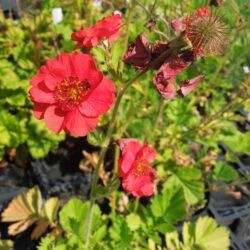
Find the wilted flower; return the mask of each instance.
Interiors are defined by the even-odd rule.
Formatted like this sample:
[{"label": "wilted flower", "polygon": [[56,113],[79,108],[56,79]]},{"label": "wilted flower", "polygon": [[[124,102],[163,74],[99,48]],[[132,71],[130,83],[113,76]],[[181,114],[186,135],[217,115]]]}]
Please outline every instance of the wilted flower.
[{"label": "wilted flower", "polygon": [[119,175],[122,179],[122,186],[127,192],[131,192],[134,196],[138,197],[145,196],[151,196],[154,191],[154,186],[153,181],[156,174],[155,170],[148,165],[153,162],[156,156],[156,152],[153,148],[149,147],[147,142],[142,145],[135,139],[121,139],[117,142],[122,151],[121,159],[120,157],[119,162]]},{"label": "wilted flower", "polygon": [[84,27],[83,27],[78,31],[74,32],[71,36],[72,41],[77,41],[76,49],[77,48],[83,48],[88,50],[95,46],[103,40],[108,40],[109,42],[113,42],[118,39],[120,35],[121,17],[119,14],[113,14],[110,16],[108,16],[98,21],[92,26],[88,28]]},{"label": "wilted flower", "polygon": [[127,51],[123,57],[123,62],[133,65],[137,70],[141,70],[149,64],[151,60],[151,51],[150,47],[151,47],[144,33],[138,35],[134,44],[130,45]]},{"label": "wilted flower", "polygon": [[40,68],[39,73],[32,77],[31,82],[32,86],[29,92],[31,99],[34,103],[34,114],[37,119],[44,119],[47,127],[57,133],[64,130],[78,136],[85,136],[89,131],[94,129],[97,125],[98,117],[108,111],[115,99],[114,94],[115,88],[113,82],[107,78],[97,69],[93,59],[90,55],[79,53],[63,53],[55,58],[47,60],[46,64]]},{"label": "wilted flower", "polygon": [[204,75],[200,75],[198,76],[188,80],[183,81],[180,85],[180,88],[177,93],[181,96],[185,96],[191,92],[191,91],[197,87],[200,82],[204,79]]},{"label": "wilted flower", "polygon": [[[168,59],[161,67],[157,72],[154,78],[154,84],[157,90],[163,97],[167,99],[171,99],[175,98],[176,94],[176,89],[175,84],[176,76],[188,67],[196,58],[194,53],[190,50],[185,50],[178,56],[173,56]],[[195,87],[195,86],[199,84],[194,85],[191,85]],[[178,93],[181,93],[179,89]]]}]

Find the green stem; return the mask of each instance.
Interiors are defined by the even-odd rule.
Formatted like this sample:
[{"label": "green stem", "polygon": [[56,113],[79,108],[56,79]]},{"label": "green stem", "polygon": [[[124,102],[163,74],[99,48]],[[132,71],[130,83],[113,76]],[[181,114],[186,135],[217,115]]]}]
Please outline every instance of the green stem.
[{"label": "green stem", "polygon": [[98,161],[98,162],[94,171],[92,180],[90,196],[90,201],[89,212],[87,217],[86,226],[86,230],[85,239],[86,249],[90,248],[89,247],[93,215],[95,200],[96,200],[95,195],[95,190],[97,185],[100,167],[104,159],[115,127],[117,114],[118,114],[118,109],[122,99],[128,88],[140,78],[149,70],[153,68],[161,62],[185,46],[185,44],[181,40],[177,39],[172,41],[172,43],[168,50],[167,50],[154,60],[150,63],[139,73],[133,78],[128,81],[118,94],[109,125],[106,136],[104,140],[103,144]]},{"label": "green stem", "polygon": [[[128,12],[128,16],[126,22],[125,36],[124,41],[124,53],[126,52],[128,45],[129,39],[129,35],[130,25],[132,18],[133,4],[133,0],[129,2]],[[123,72],[124,67],[124,63],[123,62],[119,65],[118,69],[120,66],[119,72]]]},{"label": "green stem", "polygon": [[160,120],[162,116],[164,105],[164,99],[161,95],[161,98],[159,102],[157,113],[157,115],[153,129],[151,135],[151,140],[153,143],[154,139],[155,133],[160,122]]}]

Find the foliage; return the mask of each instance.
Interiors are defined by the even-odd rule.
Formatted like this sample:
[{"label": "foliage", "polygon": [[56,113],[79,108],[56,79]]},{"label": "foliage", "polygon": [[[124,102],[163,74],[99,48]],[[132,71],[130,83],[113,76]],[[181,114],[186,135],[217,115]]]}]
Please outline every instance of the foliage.
[{"label": "foliage", "polygon": [[16,222],[8,227],[8,231],[9,235],[14,235],[18,234],[23,231],[35,224],[35,226],[31,236],[32,239],[38,239],[46,231],[49,226],[52,226],[55,220],[59,206],[59,199],[55,197],[47,200],[44,204],[42,199],[40,190],[36,187],[31,189],[26,193],[22,193],[13,199],[8,206],[3,212],[1,216],[1,222]]},{"label": "foliage", "polygon": [[200,217],[196,223],[196,224],[189,222],[185,222],[183,226],[182,232],[182,236],[183,240],[179,239],[177,231],[175,231],[166,234],[167,249],[171,250],[178,249],[183,250],[199,249],[208,250],[212,249],[217,250],[221,249],[224,250],[229,249],[230,244],[229,233],[225,227],[218,226],[214,219],[204,216],[206,217]]},{"label": "foliage", "polygon": [[[188,69],[177,76],[177,82],[194,77],[201,72],[205,74],[205,80],[190,95],[163,102],[154,87],[152,79],[153,73],[149,71],[136,81],[125,94],[118,110],[118,118],[114,124],[114,131],[109,148],[105,140],[110,114],[101,117],[98,128],[87,136],[88,143],[99,148],[106,148],[115,154],[107,157],[102,167],[103,172],[110,171],[105,177],[103,173],[94,194],[96,200],[101,201],[94,206],[90,245],[90,249],[170,249],[229,249],[229,232],[223,227],[218,226],[214,220],[208,217],[200,217],[196,223],[184,222],[181,234],[174,229],[192,215],[194,211],[205,206],[205,187],[217,186],[217,182],[233,183],[241,178],[231,163],[239,160],[239,154],[250,154],[249,134],[249,75],[245,74],[241,66],[249,66],[249,55],[248,51],[250,35],[247,31],[247,19],[249,11],[246,1],[227,0],[219,8],[229,31],[229,45],[224,54],[220,56],[201,58]],[[158,40],[169,41],[174,35],[169,24],[171,20],[179,17],[184,13],[191,13],[205,2],[200,0],[169,1],[159,0],[154,5],[150,0],[132,1],[103,1],[103,9],[94,8],[90,1],[77,0],[49,1],[28,2],[29,13],[25,13],[18,22],[0,16],[0,116],[0,160],[4,159],[9,149],[16,148],[17,157],[27,152],[34,159],[44,157],[65,139],[64,132],[57,135],[47,129],[44,124],[33,117],[32,106],[28,93],[30,86],[30,79],[47,60],[62,52],[72,52],[74,45],[70,38],[71,33],[83,25],[87,27],[117,8],[124,12],[121,39],[107,48],[105,42],[91,51],[99,68],[116,83],[117,95],[127,81],[137,75],[133,68],[124,64],[121,59],[129,44],[133,43],[138,33],[145,32],[152,43]],[[15,235],[33,226],[32,238],[37,239],[44,236],[39,243],[39,250],[85,249],[85,238],[87,219],[90,203],[76,198],[71,199],[59,209],[59,198],[51,198],[44,202],[37,187],[13,199],[1,215],[1,221],[11,223],[8,234]],[[119,153],[113,142],[122,137],[137,138],[142,142],[147,141],[157,150],[157,158],[153,166],[157,172],[157,193],[151,198],[137,200],[127,196],[124,202],[117,175],[117,160]],[[61,4],[65,18],[60,24],[52,25],[51,8]],[[10,241],[0,241],[0,249],[12,248]],[[108,214],[101,209],[104,200],[112,212]],[[219,162],[217,155],[222,156],[221,145],[228,150]],[[92,165],[89,172],[97,166],[97,159]]]}]

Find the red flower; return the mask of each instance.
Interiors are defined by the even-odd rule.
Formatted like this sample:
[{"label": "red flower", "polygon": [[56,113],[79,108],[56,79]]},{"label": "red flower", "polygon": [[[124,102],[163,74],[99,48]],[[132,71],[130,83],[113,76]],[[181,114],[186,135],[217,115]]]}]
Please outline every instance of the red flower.
[{"label": "red flower", "polygon": [[135,139],[121,139],[117,142],[122,151],[122,155],[119,161],[119,176],[122,177],[122,186],[127,192],[131,192],[134,196],[138,197],[145,196],[151,196],[154,191],[154,186],[153,181],[156,175],[155,169],[151,168],[149,164],[153,162],[156,156],[156,152],[153,148],[149,147],[147,141],[143,146]]},{"label": "red flower", "polygon": [[46,65],[41,67],[39,73],[32,77],[30,93],[31,99],[34,103],[34,114],[37,119],[44,119],[47,127],[57,133],[64,130],[78,136],[85,136],[89,131],[94,129],[97,125],[98,117],[108,111],[114,101],[114,94],[115,88],[113,82],[107,78],[97,69],[93,59],[90,55],[79,53],[63,53],[55,58],[47,60]]},{"label": "red flower", "polygon": [[117,40],[120,35],[121,17],[119,14],[113,14],[110,16],[108,16],[98,21],[92,26],[88,28],[84,27],[83,27],[78,31],[74,32],[71,36],[71,39],[78,42],[77,43],[76,48],[84,48],[89,50],[90,49],[95,46],[103,40],[107,39],[110,42]]}]

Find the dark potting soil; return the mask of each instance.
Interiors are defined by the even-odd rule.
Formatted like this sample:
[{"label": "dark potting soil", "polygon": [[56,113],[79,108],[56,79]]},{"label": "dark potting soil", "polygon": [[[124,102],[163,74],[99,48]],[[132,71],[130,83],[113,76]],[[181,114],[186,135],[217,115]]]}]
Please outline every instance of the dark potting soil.
[{"label": "dark potting soil", "polygon": [[[68,137],[65,141],[60,144],[59,149],[52,152],[45,158],[37,160],[32,159],[30,155],[25,166],[21,167],[12,161],[9,161],[9,166],[0,169],[0,213],[14,197],[23,192],[36,185],[40,188],[43,198],[47,199],[52,196],[56,196],[60,198],[62,202],[65,202],[73,196],[77,196],[82,199],[88,199],[91,182],[91,175],[85,173],[79,169],[80,162],[84,157],[82,152],[84,150],[90,153],[95,151],[99,151],[99,149],[88,144],[85,138],[76,138]],[[193,222],[200,216],[208,215],[214,217],[219,224],[227,226],[231,232],[231,239],[232,249],[250,249],[250,241],[248,240],[250,233],[250,229],[249,225],[250,219],[250,184],[245,184],[236,187],[235,191],[239,191],[242,195],[239,200],[234,197],[221,191],[206,193],[206,198],[208,202],[204,209],[199,210],[190,218]],[[7,229],[10,223],[0,223],[0,239],[11,239],[14,243],[14,250],[35,250],[39,241],[31,241],[30,236],[33,229],[32,227],[21,233],[12,237],[8,236]],[[250,170],[250,156],[243,154],[240,157],[240,162],[232,165],[241,175]],[[111,145],[105,161],[105,170],[110,171],[113,165],[112,162],[114,147]],[[103,213],[109,213],[110,209],[108,199],[103,199],[100,203],[100,207]],[[150,203],[150,199],[146,197],[139,200],[142,205],[146,205]],[[221,161],[228,148],[221,144]],[[182,222],[177,227],[181,230]]]},{"label": "dark potting soil", "polygon": [[[76,138],[68,137],[65,141],[61,143],[58,150],[52,152],[45,158],[37,160],[32,159],[30,155],[25,166],[21,167],[15,163],[10,161],[7,167],[0,169],[0,213],[6,207],[13,197],[17,196],[20,193],[26,191],[30,188],[37,185],[41,190],[43,198],[47,199],[52,196],[57,196],[65,203],[70,197],[77,196],[83,199],[87,199],[89,194],[91,181],[91,175],[83,173],[79,168],[80,161],[83,159],[83,150],[90,152],[96,151],[98,149],[88,144],[85,138]],[[0,223],[0,239],[10,239],[14,241],[14,250],[35,250],[38,242],[29,240],[32,231],[32,227],[22,233],[12,237],[8,236],[7,231],[8,223]]]}]

